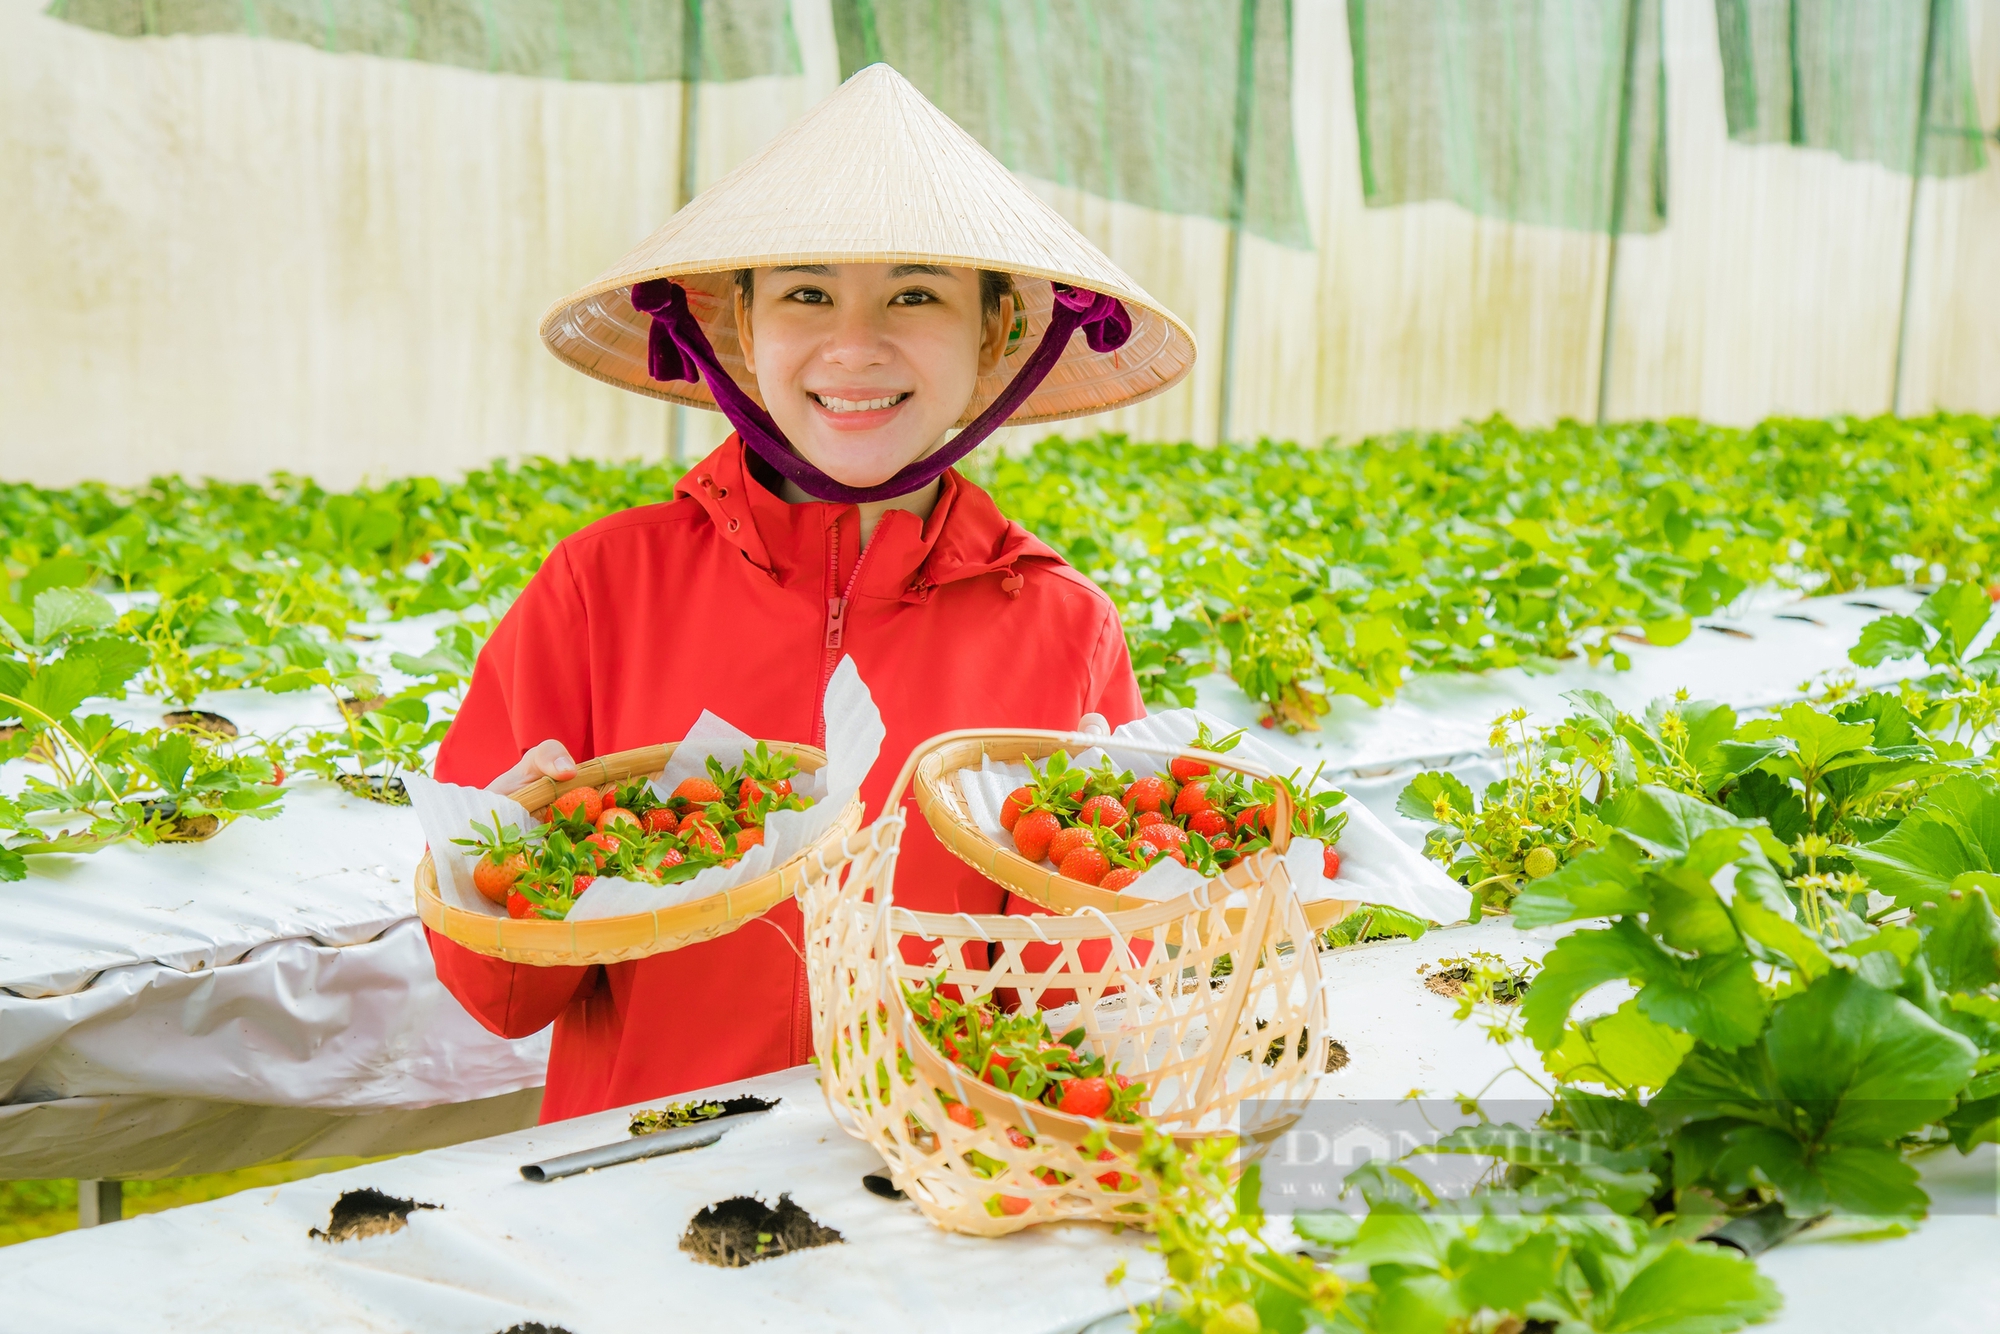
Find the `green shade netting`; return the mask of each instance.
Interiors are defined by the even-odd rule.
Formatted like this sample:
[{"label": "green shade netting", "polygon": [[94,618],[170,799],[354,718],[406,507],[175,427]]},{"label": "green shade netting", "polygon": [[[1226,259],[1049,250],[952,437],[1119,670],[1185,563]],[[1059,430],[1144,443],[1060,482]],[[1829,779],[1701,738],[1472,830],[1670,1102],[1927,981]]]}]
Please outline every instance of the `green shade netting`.
[{"label": "green shade netting", "polygon": [[1309,249],[1311,241],[1298,180],[1291,123],[1292,13],[1286,0],[832,0],[843,77],[880,60],[896,68],[1011,170],[1110,199],[1231,222],[1281,244]]},{"label": "green shade netting", "polygon": [[1725,79],[1725,106],[1730,137],[1744,143],[1775,143],[1828,150],[1850,159],[1878,162],[1900,172],[1911,172],[1917,156],[1917,109],[1924,92],[1923,70],[1927,28],[1935,21],[1922,173],[1941,177],[1976,172],[1986,164],[1971,73],[1966,16],[1958,0],[1751,0],[1715,0]]},{"label": "green shade netting", "polygon": [[[1364,199],[1373,208],[1430,200],[1452,200],[1478,214],[1583,231],[1654,231],[1666,218],[1666,100],[1659,0],[1348,0]],[[1626,186],[1621,206],[1614,184],[1622,172]]]},{"label": "green shade netting", "polygon": [[719,82],[802,72],[799,53],[787,0],[237,0],[57,0],[47,12],[73,24],[120,36],[237,34],[300,42],[326,50],[402,58],[533,77],[619,83],[680,80],[691,62],[696,79]]}]

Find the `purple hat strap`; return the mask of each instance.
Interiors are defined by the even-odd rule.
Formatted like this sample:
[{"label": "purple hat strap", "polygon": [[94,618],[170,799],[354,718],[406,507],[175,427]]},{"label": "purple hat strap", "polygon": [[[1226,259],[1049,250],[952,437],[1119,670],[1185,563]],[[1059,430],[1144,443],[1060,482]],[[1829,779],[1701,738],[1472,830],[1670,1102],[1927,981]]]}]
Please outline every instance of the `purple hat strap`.
[{"label": "purple hat strap", "polygon": [[836,481],[797,454],[764,408],[755,402],[721,365],[680,285],[665,278],[634,284],[630,296],[635,309],[652,316],[648,347],[648,373],[653,380],[699,382],[705,375],[715,401],[748,447],[814,499],[839,503],[857,503],[890,499],[923,488],[979,445],[1033,393],[1062,356],[1073,333],[1081,326],[1092,351],[1109,352],[1123,345],[1130,336],[1133,320],[1120,302],[1111,297],[1055,282],[1055,302],[1050,321],[1038,346],[998,396],[944,448],[903,468],[885,483],[869,488],[854,488]]}]

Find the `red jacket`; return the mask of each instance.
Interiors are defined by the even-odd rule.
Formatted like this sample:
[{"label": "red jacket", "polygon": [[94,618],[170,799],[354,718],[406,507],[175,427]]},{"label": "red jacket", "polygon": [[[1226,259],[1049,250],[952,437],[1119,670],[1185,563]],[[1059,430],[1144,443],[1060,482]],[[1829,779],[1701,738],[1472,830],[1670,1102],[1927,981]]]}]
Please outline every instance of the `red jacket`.
[{"label": "red jacket", "polygon": [[[931,735],[968,726],[1072,728],[1092,710],[1116,726],[1144,713],[1116,612],[1107,597],[956,472],[948,472],[932,516],[886,513],[858,561],[858,512],[852,505],[784,502],[747,472],[744,448],[734,436],[677,484],[674,501],[613,514],[559,543],[481,652],[469,692],[436,760],[439,779],[480,786],[512,766],[530,745],[555,737],[580,759],[680,738],[705,707],[755,737],[821,744],[823,688],[842,655],[851,655],[883,715],[887,736],[862,791],[872,820],[909,751]],[[791,901],[722,938],[635,962],[593,967],[536,967],[504,963],[431,935],[439,978],[484,1027],[513,1038],[556,1024],[542,1119],[556,1120],[800,1065],[812,1052],[798,905]],[[906,800],[909,821],[897,873],[897,900],[925,910],[1000,912],[1005,893],[946,851]]]}]

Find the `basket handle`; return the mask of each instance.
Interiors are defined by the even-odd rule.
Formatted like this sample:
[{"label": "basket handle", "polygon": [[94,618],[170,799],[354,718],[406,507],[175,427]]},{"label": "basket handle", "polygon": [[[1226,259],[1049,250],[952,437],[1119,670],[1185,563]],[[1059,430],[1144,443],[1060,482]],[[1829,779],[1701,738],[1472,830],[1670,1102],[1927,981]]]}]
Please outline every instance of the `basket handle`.
[{"label": "basket handle", "polygon": [[935,751],[959,742],[999,739],[1054,742],[1064,747],[1122,749],[1167,758],[1184,757],[1197,759],[1216,768],[1232,770],[1271,782],[1274,791],[1271,848],[1282,857],[1292,840],[1294,803],[1287,785],[1262,766],[1205,750],[1115,739],[1107,735],[1037,729],[961,729],[936,735],[913,749],[892,786],[882,809],[886,813],[897,811],[921,761]]}]

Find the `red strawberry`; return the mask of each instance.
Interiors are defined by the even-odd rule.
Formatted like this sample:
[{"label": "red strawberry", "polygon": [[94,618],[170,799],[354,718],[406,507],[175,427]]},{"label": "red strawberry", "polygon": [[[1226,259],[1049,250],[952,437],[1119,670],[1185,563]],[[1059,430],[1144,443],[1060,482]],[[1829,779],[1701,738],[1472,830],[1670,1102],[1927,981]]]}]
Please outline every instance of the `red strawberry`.
[{"label": "red strawberry", "polygon": [[967,1128],[978,1128],[983,1122],[983,1118],[965,1103],[960,1102],[951,1104],[946,1108],[948,1119]]},{"label": "red strawberry", "polygon": [[1248,827],[1260,825],[1267,834],[1270,830],[1272,816],[1269,808],[1262,805],[1252,805],[1239,812],[1234,821],[1234,825],[1239,831]]},{"label": "red strawberry", "polygon": [[1211,766],[1206,762],[1186,757],[1176,757],[1170,761],[1169,771],[1174,778],[1182,781],[1205,776],[1211,773]]},{"label": "red strawberry", "polygon": [[1187,841],[1187,832],[1175,824],[1164,822],[1143,828],[1137,835],[1137,841],[1143,844],[1150,844],[1163,850],[1183,846]]},{"label": "red strawberry", "polygon": [[1323,876],[1327,879],[1333,879],[1338,877],[1341,864],[1340,852],[1332,846],[1325,849],[1323,864]]},{"label": "red strawberry", "polygon": [[743,828],[736,836],[736,847],[738,852],[744,852],[753,847],[761,845],[764,841],[764,830],[760,827],[752,827]]},{"label": "red strawberry", "polygon": [[699,843],[714,854],[720,855],[724,850],[724,842],[718,830],[705,818],[692,815],[683,821],[678,832],[682,838],[690,843]]},{"label": "red strawberry", "polygon": [[1080,848],[1091,846],[1093,842],[1092,831],[1081,827],[1067,827],[1061,829],[1051,838],[1046,854],[1048,860],[1060,866],[1066,857]]},{"label": "red strawberry", "polygon": [[1115,892],[1123,889],[1138,879],[1141,873],[1137,867],[1121,866],[1110,869],[1098,883],[1099,888]]},{"label": "red strawberry", "polygon": [[602,786],[599,790],[601,806],[604,809],[609,809],[618,805],[617,797],[618,785],[615,781]]},{"label": "red strawberry", "polygon": [[572,884],[572,896],[579,896],[594,884],[597,877],[593,875],[580,874],[573,877]]},{"label": "red strawberry", "polygon": [[1015,1216],[1026,1212],[1030,1206],[1030,1201],[1024,1197],[1005,1195],[998,1195],[992,1198],[998,1201],[1000,1211],[1009,1216]]},{"label": "red strawberry", "polygon": [[1035,1140],[1015,1127],[1007,1126],[1006,1133],[1009,1142],[1013,1147],[1022,1148],[1033,1147]]},{"label": "red strawberry", "polygon": [[683,799],[694,805],[701,806],[723,801],[723,793],[717,784],[707,777],[696,776],[685,779],[677,786],[672,795],[675,799]]},{"label": "red strawberry", "polygon": [[1112,1096],[1109,1082],[1101,1077],[1068,1080],[1063,1083],[1058,1110],[1064,1113],[1089,1118],[1099,1117],[1110,1107]]},{"label": "red strawberry", "polygon": [[604,832],[597,832],[583,840],[584,844],[590,846],[597,866],[602,867],[609,857],[618,851],[619,845],[617,836]]},{"label": "red strawberry", "polygon": [[1005,831],[1012,832],[1018,820],[1023,812],[1033,800],[1034,792],[1032,787],[1024,785],[1012,791],[1004,801],[999,821]]},{"label": "red strawberry", "polygon": [[273,777],[271,780],[271,785],[276,786],[282,786],[285,780],[286,772],[282,765],[273,765]]},{"label": "red strawberry", "polygon": [[782,779],[763,782],[747,778],[739,783],[737,804],[746,810],[757,801],[767,796],[774,801],[781,800],[791,795],[791,785],[789,780]]},{"label": "red strawberry", "polygon": [[680,821],[671,809],[661,806],[648,811],[642,819],[643,826],[648,833],[674,833]]},{"label": "red strawberry", "polygon": [[1121,832],[1126,824],[1127,811],[1117,798],[1107,795],[1098,795],[1090,798],[1083,803],[1076,818],[1081,826],[1099,826],[1114,832]]},{"label": "red strawberry", "polygon": [[1156,811],[1141,811],[1135,818],[1135,828],[1142,829],[1165,822],[1165,817]]},{"label": "red strawberry", "polygon": [[1136,780],[1126,788],[1123,803],[1130,811],[1160,811],[1165,809],[1172,799],[1172,794],[1166,781],[1157,776],[1148,776]]},{"label": "red strawberry", "polygon": [[1188,816],[1203,811],[1213,809],[1213,803],[1207,795],[1207,783],[1202,781],[1193,781],[1186,784],[1175,799],[1173,813],[1178,816]]},{"label": "red strawberry", "polygon": [[516,883],[527,868],[527,859],[524,853],[517,852],[497,862],[493,860],[492,854],[482,858],[475,864],[473,875],[476,888],[484,897],[497,904],[507,904]]},{"label": "red strawberry", "polygon": [[520,919],[536,916],[534,905],[524,896],[517,892],[509,893],[506,902],[509,918]]},{"label": "red strawberry", "polygon": [[1094,846],[1085,846],[1075,850],[1059,863],[1059,875],[1093,885],[1098,885],[1108,872],[1108,862],[1105,854]]},{"label": "red strawberry", "polygon": [[[1212,841],[1225,834],[1229,827],[1228,817],[1218,809],[1210,806],[1193,813],[1188,818],[1186,827],[1192,833],[1199,834]],[[1188,790],[1193,790],[1192,784]]]},{"label": "red strawberry", "polygon": [[[1137,1188],[1138,1182],[1136,1177],[1113,1170],[1099,1175],[1094,1180],[1106,1190],[1131,1190]],[[1096,1160],[1102,1162],[1115,1161],[1115,1154],[1111,1149],[1105,1148],[1098,1153]]]},{"label": "red strawberry", "polygon": [[1060,824],[1053,812],[1038,810],[1023,814],[1012,831],[1013,839],[1020,854],[1031,862],[1040,862],[1045,858],[1051,841],[1060,829]]},{"label": "red strawberry", "polygon": [[658,862],[661,869],[683,864],[685,860],[684,854],[679,849],[669,848],[664,850]]},{"label": "red strawberry", "polygon": [[602,807],[601,799],[596,789],[588,786],[573,787],[555,798],[552,807],[566,817],[580,813],[583,820],[594,825],[601,813]]},{"label": "red strawberry", "polygon": [[607,832],[615,826],[624,826],[637,830],[643,827],[641,818],[628,809],[606,805],[595,823],[599,832]]}]

